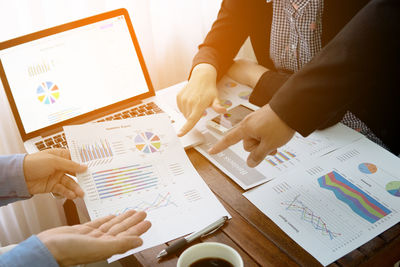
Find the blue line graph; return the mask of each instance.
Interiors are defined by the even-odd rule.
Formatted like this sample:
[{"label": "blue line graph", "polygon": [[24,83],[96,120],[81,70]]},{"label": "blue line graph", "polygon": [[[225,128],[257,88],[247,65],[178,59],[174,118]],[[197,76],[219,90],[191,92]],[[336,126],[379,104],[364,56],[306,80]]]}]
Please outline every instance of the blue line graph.
[{"label": "blue line graph", "polygon": [[149,212],[162,208],[170,206],[174,206],[177,207],[177,205],[171,200],[171,196],[170,192],[167,193],[163,195],[159,193],[152,202],[145,201],[141,201],[136,204],[136,205],[124,208],[123,210],[120,210],[115,213],[118,215],[124,213],[129,210],[133,210]]},{"label": "blue line graph", "polygon": [[286,206],[285,210],[296,212],[300,214],[300,219],[309,223],[313,226],[315,230],[320,231],[321,231],[322,235],[328,235],[331,240],[341,235],[340,233],[335,233],[328,229],[328,228],[325,222],[310,209],[299,200],[300,196],[301,195],[297,195],[292,201],[284,202],[280,203],[285,206]]}]

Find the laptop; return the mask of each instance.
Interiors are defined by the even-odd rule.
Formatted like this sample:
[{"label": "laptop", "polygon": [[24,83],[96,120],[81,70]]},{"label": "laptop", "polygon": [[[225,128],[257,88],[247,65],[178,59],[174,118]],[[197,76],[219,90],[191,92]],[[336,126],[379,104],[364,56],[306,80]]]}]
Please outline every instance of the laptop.
[{"label": "laptop", "polygon": [[[169,115],[175,128],[179,129],[185,122],[184,116],[156,96],[138,41],[126,9],[118,9],[20,37],[0,43],[0,76],[22,139],[28,153],[46,149],[68,146],[61,128],[68,125],[116,120],[165,112]],[[203,140],[201,133],[195,129],[181,139],[183,147],[187,148],[200,144]]]}]

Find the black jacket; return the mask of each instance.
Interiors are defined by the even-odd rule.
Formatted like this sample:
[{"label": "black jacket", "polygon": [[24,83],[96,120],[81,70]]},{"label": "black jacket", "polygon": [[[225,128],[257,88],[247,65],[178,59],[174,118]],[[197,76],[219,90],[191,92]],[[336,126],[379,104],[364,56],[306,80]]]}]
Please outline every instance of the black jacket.
[{"label": "black jacket", "polygon": [[[342,38],[335,43],[346,41],[358,36],[365,42],[343,47],[329,44],[330,53],[336,54],[331,58],[325,56],[326,50],[318,55],[297,74],[294,82],[293,78],[276,94],[277,90],[293,75],[289,73],[277,72],[269,56],[270,31],[272,19],[272,3],[268,3],[264,0],[224,0],[217,18],[193,61],[193,66],[202,63],[209,63],[216,67],[219,79],[225,74],[244,41],[249,37],[259,64],[271,70],[265,73],[256,85],[249,101],[260,106],[269,102],[274,111],[290,126],[301,134],[306,136],[315,130],[320,129],[340,121],[346,110],[350,110],[370,127],[375,134],[396,153],[400,152],[399,144],[394,138],[394,123],[398,127],[400,113],[393,108],[400,103],[398,96],[399,90],[393,88],[400,83],[393,84],[396,75],[387,80],[389,74],[400,75],[398,66],[392,65],[397,62],[391,58],[398,56],[400,46],[395,47],[400,37],[389,18],[375,21],[363,20],[364,26],[357,22],[351,23],[356,25],[351,27],[356,29],[341,33]],[[322,21],[322,44],[324,48],[337,34],[369,1],[365,0],[325,0]],[[374,23],[382,23],[382,27],[392,27],[376,33],[370,32],[368,27],[378,30]],[[303,72],[313,67],[312,78]],[[386,38],[387,42],[380,42],[378,38]],[[379,79],[371,81],[379,73]],[[385,46],[389,46],[391,51],[386,50]],[[375,3],[368,9],[374,9]],[[333,61],[337,64],[334,68]],[[321,88],[324,82],[325,88]],[[384,13],[379,15],[385,17]]]},{"label": "black jacket", "polygon": [[[276,72],[274,65],[269,55],[270,47],[270,35],[272,19],[272,2],[268,3],[264,0],[223,0],[218,17],[204,41],[199,47],[199,51],[195,56],[193,60],[193,67],[198,64],[203,63],[208,63],[213,65],[217,70],[219,79],[223,76],[232,64],[234,58],[246,39],[249,37],[257,59],[258,63],[273,71],[268,74],[270,79],[268,81],[270,84],[268,91],[272,92],[271,95],[284,83],[280,80],[286,81],[290,75]],[[322,21],[322,45],[327,44],[344,26],[369,0],[325,0]],[[280,82],[276,85],[275,79]]]},{"label": "black jacket", "polygon": [[344,111],[349,110],[366,123],[377,136],[396,154],[400,154],[400,0],[373,0],[357,14],[333,40],[310,62],[288,80],[276,93],[270,101],[271,108],[291,127],[306,136],[316,129],[323,127],[327,122],[337,120]]}]

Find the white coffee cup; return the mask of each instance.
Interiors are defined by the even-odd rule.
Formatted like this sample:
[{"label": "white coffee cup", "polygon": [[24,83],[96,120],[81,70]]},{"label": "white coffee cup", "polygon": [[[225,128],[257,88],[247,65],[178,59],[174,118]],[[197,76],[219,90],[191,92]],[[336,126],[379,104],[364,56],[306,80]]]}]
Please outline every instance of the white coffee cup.
[{"label": "white coffee cup", "polygon": [[198,244],[194,245],[184,251],[180,256],[177,263],[177,267],[187,267],[201,259],[208,258],[219,258],[227,261],[231,263],[235,267],[243,267],[243,261],[241,257],[238,252],[231,247],[227,245],[221,243],[213,242],[205,242]]}]

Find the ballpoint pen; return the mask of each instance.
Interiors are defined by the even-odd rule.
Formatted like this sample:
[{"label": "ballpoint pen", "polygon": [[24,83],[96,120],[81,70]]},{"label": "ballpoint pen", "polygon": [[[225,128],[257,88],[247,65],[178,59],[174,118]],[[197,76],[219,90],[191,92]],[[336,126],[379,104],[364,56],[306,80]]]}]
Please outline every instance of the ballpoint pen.
[{"label": "ballpoint pen", "polygon": [[206,227],[197,232],[195,232],[188,236],[180,239],[174,242],[169,246],[165,249],[160,252],[157,256],[157,259],[174,253],[189,243],[202,236],[210,234],[214,232],[220,228],[228,219],[228,216],[224,216],[219,219]]}]

